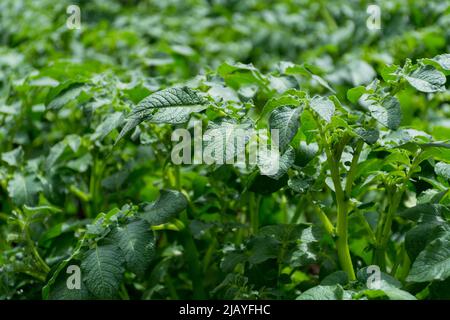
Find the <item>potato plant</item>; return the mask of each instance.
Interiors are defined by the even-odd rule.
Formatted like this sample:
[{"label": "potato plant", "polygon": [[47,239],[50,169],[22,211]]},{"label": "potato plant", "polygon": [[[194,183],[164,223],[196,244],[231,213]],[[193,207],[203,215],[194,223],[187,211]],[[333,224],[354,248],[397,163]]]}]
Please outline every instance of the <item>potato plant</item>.
[{"label": "potato plant", "polygon": [[[3,1],[0,5],[0,299],[232,299],[366,300],[371,299],[450,299],[450,108],[447,78],[450,73],[449,34],[449,5],[440,1],[380,2],[382,29],[371,30],[366,24],[368,3],[364,1],[329,1],[285,0],[273,4],[263,1],[71,1]],[[245,135],[243,145],[215,149],[214,157],[223,161],[208,164],[203,160],[175,163],[173,154],[195,156],[198,147],[205,150],[217,143],[197,134],[213,128],[221,137],[242,135],[238,128],[268,133],[255,142],[277,142],[277,170],[268,174],[263,168],[275,160],[261,156],[253,163],[237,164],[227,160],[250,156],[253,140]],[[80,7],[80,29],[68,28],[66,8],[73,3]],[[173,149],[182,138],[173,134],[179,129],[191,134],[187,149]]]}]

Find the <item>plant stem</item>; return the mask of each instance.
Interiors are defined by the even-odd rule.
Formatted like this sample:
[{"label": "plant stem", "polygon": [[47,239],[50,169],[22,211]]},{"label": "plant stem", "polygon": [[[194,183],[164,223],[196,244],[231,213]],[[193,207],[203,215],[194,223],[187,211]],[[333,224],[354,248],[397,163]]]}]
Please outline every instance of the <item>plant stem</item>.
[{"label": "plant stem", "polygon": [[313,199],[310,193],[309,194],[308,192],[307,197],[311,203],[315,212],[322,223],[327,233],[333,237],[335,236],[335,229],[333,224],[329,219],[325,213],[319,206],[320,205],[315,204]]},{"label": "plant stem", "polygon": [[[205,299],[206,295],[203,286],[203,275],[202,270],[200,264],[200,259],[198,251],[192,236],[190,232],[188,227],[183,230],[181,232],[182,241],[183,241],[185,249],[185,256],[186,262],[188,266],[192,281],[193,289],[193,299]],[[181,214],[181,220],[187,227],[189,223],[186,212]]]},{"label": "plant stem", "polygon": [[353,155],[352,162],[349,170],[347,176],[345,188],[345,192],[348,198],[352,197],[351,196],[352,186],[355,178],[356,172],[357,167],[359,159],[364,143],[362,139],[361,139],[357,141]]},{"label": "plant stem", "polygon": [[330,169],[331,176],[335,190],[336,203],[337,207],[337,223],[336,230],[337,236],[336,245],[340,264],[342,269],[347,273],[350,280],[355,280],[356,277],[351,259],[348,243],[348,236],[347,197],[342,187],[339,171],[339,157],[334,157],[331,151],[327,140],[319,121],[316,119],[320,133]]},{"label": "plant stem", "polygon": [[249,192],[249,211],[250,215],[251,231],[252,234],[256,234],[259,228],[259,210],[257,200],[254,192]]},{"label": "plant stem", "polygon": [[393,219],[397,211],[401,201],[403,195],[407,188],[407,184],[418,165],[419,165],[421,161],[420,157],[421,153],[420,151],[414,158],[412,163],[407,173],[405,178],[403,180],[400,188],[395,187],[391,189],[387,187],[387,191],[392,194],[387,214],[385,216],[382,224],[378,226],[379,230],[377,230],[377,245],[375,249],[373,261],[379,266],[382,271],[386,271],[386,250],[387,246],[390,236],[392,225]]}]

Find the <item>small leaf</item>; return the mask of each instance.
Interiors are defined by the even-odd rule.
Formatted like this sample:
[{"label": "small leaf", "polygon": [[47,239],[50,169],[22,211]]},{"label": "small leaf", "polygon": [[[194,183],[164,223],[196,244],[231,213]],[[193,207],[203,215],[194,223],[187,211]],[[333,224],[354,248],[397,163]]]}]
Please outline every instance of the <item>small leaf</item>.
[{"label": "small leaf", "polygon": [[335,110],[335,106],[334,104],[329,98],[316,96],[317,97],[313,97],[310,103],[311,108],[323,119],[329,123],[331,122],[331,119],[334,114]]},{"label": "small leaf", "polygon": [[16,167],[20,165],[20,164],[23,160],[24,153],[22,148],[20,145],[19,147],[11,151],[7,152],[1,154],[1,159],[7,163],[11,166],[15,166]]},{"label": "small leaf", "polygon": [[373,118],[374,118],[382,124],[392,130],[397,129],[400,125],[402,117],[400,105],[398,101],[395,97],[389,96],[384,99],[381,105],[377,103],[370,105],[369,109]]},{"label": "small leaf", "polygon": [[347,96],[348,100],[355,104],[356,104],[362,95],[367,92],[366,88],[363,86],[358,86],[347,91]]},{"label": "small leaf", "polygon": [[365,142],[370,145],[375,144],[379,137],[379,131],[377,130],[368,129],[368,130],[361,128],[357,128],[355,131],[355,133],[359,135],[364,141]]}]

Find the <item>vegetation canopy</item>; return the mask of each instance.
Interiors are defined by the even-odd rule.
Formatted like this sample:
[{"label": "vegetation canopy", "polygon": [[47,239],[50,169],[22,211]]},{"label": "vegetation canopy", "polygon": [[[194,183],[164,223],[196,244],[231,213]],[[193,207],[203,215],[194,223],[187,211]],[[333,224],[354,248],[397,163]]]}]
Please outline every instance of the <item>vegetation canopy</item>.
[{"label": "vegetation canopy", "polygon": [[450,2],[437,0],[402,1],[222,0],[77,0],[1,0],[0,5],[0,299],[357,299],[450,299],[450,93],[447,80],[450,73]]}]

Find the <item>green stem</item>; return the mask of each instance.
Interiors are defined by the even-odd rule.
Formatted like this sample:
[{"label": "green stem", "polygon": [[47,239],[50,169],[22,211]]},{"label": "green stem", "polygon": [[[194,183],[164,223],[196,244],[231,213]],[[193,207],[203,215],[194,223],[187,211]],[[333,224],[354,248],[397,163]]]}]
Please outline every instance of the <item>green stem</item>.
[{"label": "green stem", "polygon": [[259,215],[258,200],[254,192],[249,192],[249,210],[250,216],[251,230],[252,234],[256,234],[259,228]]},{"label": "green stem", "polygon": [[388,187],[387,190],[392,195],[387,214],[384,216],[384,220],[382,224],[377,227],[381,229],[376,231],[378,231],[377,245],[375,249],[374,260],[383,272],[386,270],[386,251],[388,242],[390,238],[391,231],[393,219],[397,211],[401,201],[403,195],[407,188],[407,184],[418,165],[419,165],[421,161],[420,157],[421,153],[420,151],[415,157],[399,189],[398,190],[395,186],[391,191]]},{"label": "green stem", "polygon": [[122,300],[130,300],[130,298],[127,290],[124,284],[122,283],[120,287],[119,295],[121,296]]},{"label": "green stem", "polygon": [[347,175],[346,183],[345,188],[345,192],[348,198],[352,197],[351,196],[352,187],[355,177],[357,171],[357,167],[360,155],[364,144],[363,140],[360,139],[356,144],[355,149],[353,156],[351,165]]},{"label": "green stem", "polygon": [[[200,259],[198,251],[192,236],[189,230],[189,228],[185,228],[181,233],[182,240],[184,244],[185,250],[185,257],[190,273],[192,281],[193,289],[193,299],[205,299],[206,295],[204,290],[203,283],[204,276],[200,264]],[[188,227],[189,223],[186,212],[181,214],[181,219],[183,223]]]},{"label": "green stem", "polygon": [[336,225],[337,236],[336,245],[340,264],[342,269],[347,273],[350,280],[355,280],[356,277],[351,259],[348,243],[348,235],[347,198],[342,187],[339,171],[339,160],[340,154],[336,159],[332,154],[324,132],[319,121],[316,119],[320,133],[330,169],[331,176],[335,190],[336,203],[337,207],[337,227]]},{"label": "green stem", "polygon": [[320,207],[320,206],[315,203],[310,193],[308,193],[307,196],[312,205],[315,212],[319,219],[322,223],[324,227],[328,234],[334,237],[336,231],[333,224],[329,219],[325,213]]},{"label": "green stem", "polygon": [[41,270],[46,274],[50,272],[50,268],[42,258],[39,253],[35,245],[33,240],[31,238],[29,231],[28,224],[25,225],[25,230],[24,230],[27,243],[30,249],[32,254]]}]

